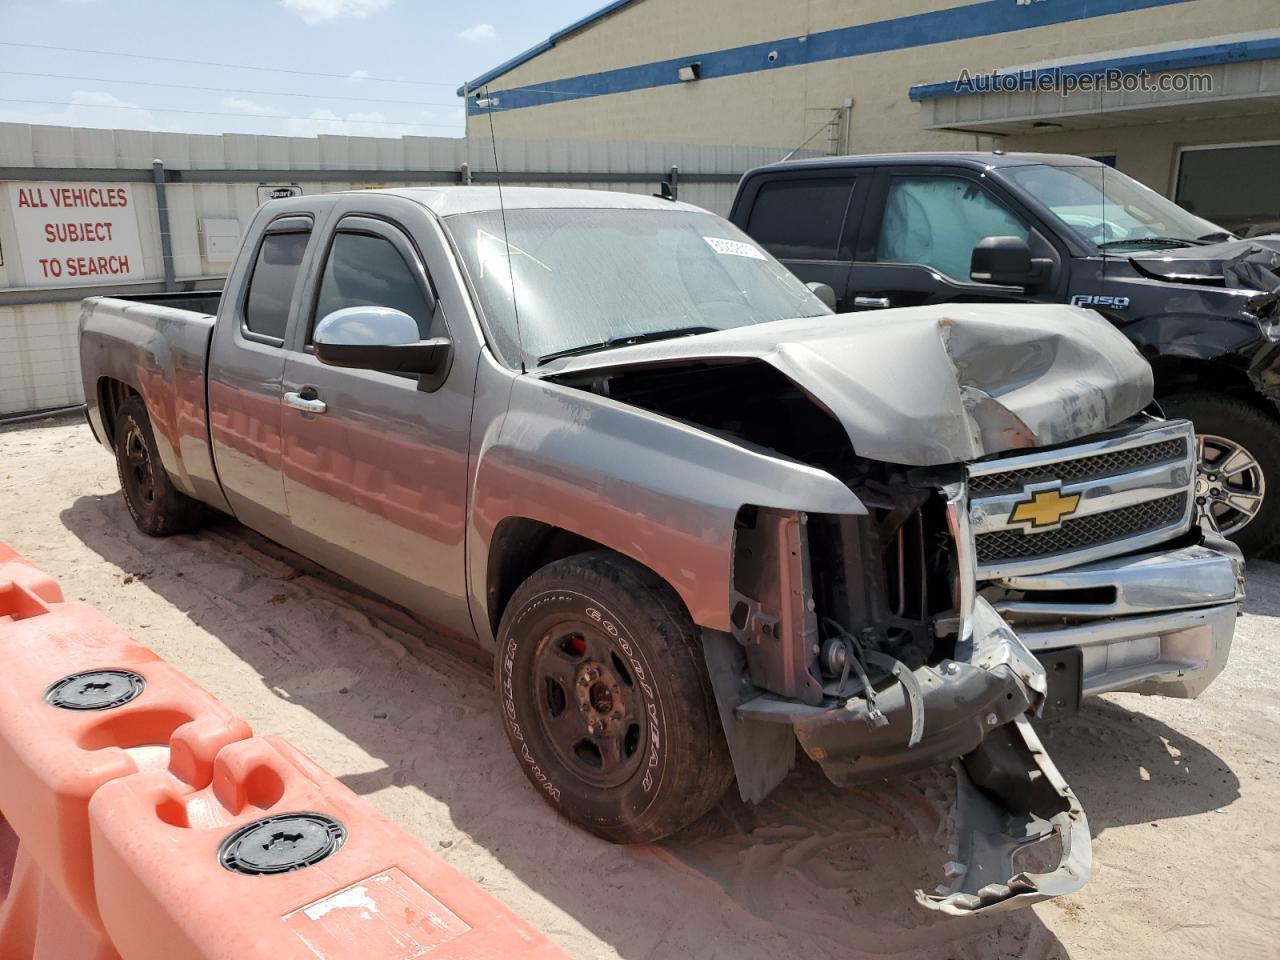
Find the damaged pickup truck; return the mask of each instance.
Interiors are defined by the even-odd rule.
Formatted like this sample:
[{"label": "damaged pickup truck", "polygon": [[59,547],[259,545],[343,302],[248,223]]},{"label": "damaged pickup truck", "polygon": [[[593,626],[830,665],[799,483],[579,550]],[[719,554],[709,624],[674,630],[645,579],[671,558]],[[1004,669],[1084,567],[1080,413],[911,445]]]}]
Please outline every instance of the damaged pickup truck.
[{"label": "damaged pickup truck", "polygon": [[[759,802],[784,778],[801,747],[836,784],[864,783],[954,761],[958,786],[958,836],[943,885],[919,901],[954,914],[1015,907],[1079,888],[1090,872],[1090,836],[1084,812],[1036,738],[1029,719],[1071,713],[1086,695],[1117,690],[1193,698],[1213,680],[1227,660],[1242,584],[1239,551],[1194,523],[1195,448],[1190,424],[1151,415],[1151,370],[1125,338],[1095,314],[1069,306],[949,305],[843,317],[725,220],[681,203],[599,192],[471,187],[354,192],[271,201],[258,211],[216,308],[180,298],[87,299],[81,317],[81,356],[91,429],[117,457],[125,500],[140,529],[155,536],[192,529],[214,508],[494,653],[496,691],[508,739],[528,780],[561,814],[613,842],[653,842],[700,818],[736,780],[743,799]],[[1058,865],[1041,874],[1018,872],[1013,858],[1027,843],[1057,839]]]}]

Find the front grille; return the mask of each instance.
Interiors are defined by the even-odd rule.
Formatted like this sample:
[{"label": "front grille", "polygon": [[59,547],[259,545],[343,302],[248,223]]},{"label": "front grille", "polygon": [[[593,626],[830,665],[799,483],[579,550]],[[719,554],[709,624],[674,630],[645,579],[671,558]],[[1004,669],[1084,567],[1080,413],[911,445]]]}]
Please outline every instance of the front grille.
[{"label": "front grille", "polygon": [[[982,565],[993,565],[1012,560],[1046,556],[1114,542],[1171,525],[1184,517],[1187,506],[1188,494],[1184,492],[1111,511],[1064,521],[1057,529],[1041,533],[1025,533],[1015,530],[1004,530],[976,535],[975,540],[977,562]],[[1059,467],[1072,466],[1068,463],[1055,465]],[[1123,453],[1138,453],[1139,449]]]},{"label": "front grille", "polygon": [[1001,493],[1020,489],[1029,484],[1056,479],[1065,484],[1130,472],[1152,465],[1184,459],[1187,455],[1187,441],[1183,438],[1176,438],[1157,443],[1063,461],[989,474],[975,474],[970,477],[970,491],[975,494]]}]

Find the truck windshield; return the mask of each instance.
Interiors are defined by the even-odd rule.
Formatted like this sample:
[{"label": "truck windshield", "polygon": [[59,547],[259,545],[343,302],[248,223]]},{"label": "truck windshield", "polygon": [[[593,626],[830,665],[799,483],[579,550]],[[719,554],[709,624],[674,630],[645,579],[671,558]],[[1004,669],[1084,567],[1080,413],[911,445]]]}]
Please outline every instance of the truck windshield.
[{"label": "truck windshield", "polygon": [[1217,225],[1195,216],[1137,181],[1115,170],[1100,166],[1065,166],[1034,164],[1005,168],[1004,173],[1025,191],[1050,208],[1055,215],[1084,240],[1101,250],[1122,252],[1163,246],[1176,247],[1232,238],[1230,234]]},{"label": "truck windshield", "polygon": [[715,215],[682,210],[602,209],[516,209],[506,211],[506,241],[502,215],[497,211],[454,215],[445,221],[463,259],[498,350],[510,361],[520,356],[530,367],[563,354],[785,319],[824,315],[831,312],[804,284],[736,228]]}]

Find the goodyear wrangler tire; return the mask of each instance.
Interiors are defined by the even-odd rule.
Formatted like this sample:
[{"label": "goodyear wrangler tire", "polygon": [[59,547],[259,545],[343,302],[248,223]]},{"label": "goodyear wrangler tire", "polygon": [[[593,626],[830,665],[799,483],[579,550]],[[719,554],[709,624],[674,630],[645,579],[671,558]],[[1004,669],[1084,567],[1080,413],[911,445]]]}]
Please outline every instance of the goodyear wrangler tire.
[{"label": "goodyear wrangler tire", "polygon": [[130,396],[122,402],[117,413],[114,428],[114,446],[123,496],[136,526],[145,534],[155,537],[164,537],[196,529],[207,517],[207,510],[203,504],[185,495],[174,486],[159,457],[151,425],[144,402],[137,396]]},{"label": "goodyear wrangler tire", "polygon": [[650,571],[620,556],[603,551],[580,554],[551,563],[522,583],[508,605],[501,621],[495,671],[505,730],[522,769],[539,794],[568,819],[617,844],[654,842],[692,823],[716,804],[732,781],[732,768],[695,626],[671,588]]}]

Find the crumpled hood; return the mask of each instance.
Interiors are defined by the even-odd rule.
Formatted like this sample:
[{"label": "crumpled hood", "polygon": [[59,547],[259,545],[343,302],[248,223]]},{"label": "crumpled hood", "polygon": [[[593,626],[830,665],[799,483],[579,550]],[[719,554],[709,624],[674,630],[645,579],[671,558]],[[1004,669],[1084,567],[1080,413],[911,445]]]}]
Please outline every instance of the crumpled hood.
[{"label": "crumpled hood", "polygon": [[781,321],[617,349],[552,362],[534,374],[557,381],[590,371],[603,373],[648,365],[753,360],[769,363],[808,393],[843,425],[858,455],[878,461],[922,466],[967,461],[1012,449],[1059,444],[1112,427],[1150,404],[1153,387],[1150,368],[1127,339],[1095,312],[1062,305],[950,304]]},{"label": "crumpled hood", "polygon": [[1158,280],[1256,290],[1266,293],[1280,290],[1280,234],[1244,240],[1232,240],[1204,246],[1192,246],[1130,256],[1130,261],[1140,273]]}]

